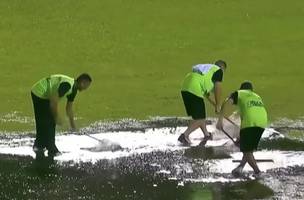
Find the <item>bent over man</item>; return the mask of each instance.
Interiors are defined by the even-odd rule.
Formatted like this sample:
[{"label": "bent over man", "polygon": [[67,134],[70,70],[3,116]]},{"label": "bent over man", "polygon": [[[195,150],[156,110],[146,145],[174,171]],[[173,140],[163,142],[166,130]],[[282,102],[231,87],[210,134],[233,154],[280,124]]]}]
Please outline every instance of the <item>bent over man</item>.
[{"label": "bent over man", "polygon": [[[192,72],[188,73],[185,78],[182,84],[181,93],[185,108],[188,116],[192,116],[192,120],[184,133],[180,135],[178,139],[181,143],[186,144],[190,144],[189,135],[198,128],[201,128],[205,136],[199,145],[203,145],[211,138],[211,134],[207,131],[206,126],[205,120],[206,116],[205,105],[204,99],[208,98],[207,99],[214,104],[216,113],[219,113],[220,109],[221,87],[221,83],[223,79],[223,73],[227,66],[225,61],[219,60],[212,64],[199,64],[192,67]],[[214,103],[210,98],[210,93],[214,93]]]},{"label": "bent over man", "polygon": [[82,91],[87,89],[92,81],[91,77],[87,74],[83,73],[76,79],[61,74],[51,75],[40,80],[34,84],[31,90],[31,94],[34,110],[36,126],[36,139],[34,143],[33,149],[37,155],[37,153],[43,153],[45,147],[48,151],[48,156],[54,156],[59,153],[60,153],[58,149],[55,144],[55,132],[56,124],[61,126],[62,122],[58,113],[58,104],[60,99],[67,98],[66,109],[66,113],[69,119],[70,125],[72,130],[76,130],[73,111],[72,107],[74,99],[78,91]]},{"label": "bent over man", "polygon": [[235,168],[231,173],[235,175],[240,175],[247,161],[253,169],[255,174],[259,174],[260,172],[253,154],[253,152],[257,147],[259,143],[261,137],[268,122],[267,117],[267,113],[261,97],[253,91],[252,83],[248,82],[241,83],[240,89],[230,95],[230,97],[225,100],[223,104],[217,125],[217,128],[223,130],[223,120],[227,104],[234,104],[238,106],[238,108],[241,120],[240,135],[240,150],[243,154],[242,160],[239,166]]}]

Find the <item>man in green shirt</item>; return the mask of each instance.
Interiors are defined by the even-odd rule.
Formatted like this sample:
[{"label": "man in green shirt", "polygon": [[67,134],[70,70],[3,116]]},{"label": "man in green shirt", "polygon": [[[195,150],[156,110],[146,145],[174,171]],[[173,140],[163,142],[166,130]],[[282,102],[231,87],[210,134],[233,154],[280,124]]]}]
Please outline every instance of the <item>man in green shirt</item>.
[{"label": "man in green shirt", "polygon": [[223,120],[226,110],[227,104],[232,104],[237,105],[241,120],[240,135],[239,141],[240,143],[240,150],[243,154],[242,160],[239,166],[235,168],[231,173],[235,175],[240,175],[247,161],[253,169],[255,174],[259,174],[260,172],[254,157],[253,152],[257,147],[259,143],[261,137],[268,122],[267,117],[267,113],[265,108],[261,97],[253,91],[252,83],[247,81],[241,84],[240,90],[238,90],[230,95],[224,102],[222,106],[217,126],[218,129],[223,130]]},{"label": "man in green shirt", "polygon": [[206,98],[213,103],[213,102],[210,98],[210,93],[214,93],[214,101],[215,111],[217,114],[220,110],[221,85],[223,78],[223,74],[227,66],[225,61],[219,60],[212,64],[199,64],[192,67],[192,72],[188,73],[185,78],[182,84],[181,93],[186,111],[188,116],[191,116],[193,120],[190,123],[188,127],[184,133],[179,136],[178,141],[186,145],[190,144],[189,135],[198,128],[201,128],[205,136],[199,145],[204,145],[207,141],[212,138],[210,133],[207,131],[206,126],[205,120],[206,116],[205,105],[204,99]]},{"label": "man in green shirt", "polygon": [[33,149],[37,155],[43,154],[45,147],[48,151],[48,155],[52,157],[60,153],[58,149],[55,144],[55,132],[56,124],[61,126],[62,122],[58,113],[58,104],[61,99],[67,98],[66,109],[66,113],[69,119],[70,125],[72,130],[75,131],[76,127],[74,119],[73,109],[72,109],[74,98],[76,97],[77,91],[82,91],[87,89],[90,85],[92,81],[91,77],[87,74],[83,73],[76,79],[64,75],[58,74],[49,76],[40,80],[34,84],[31,90],[31,94],[34,110],[36,126],[36,139],[34,143]]}]

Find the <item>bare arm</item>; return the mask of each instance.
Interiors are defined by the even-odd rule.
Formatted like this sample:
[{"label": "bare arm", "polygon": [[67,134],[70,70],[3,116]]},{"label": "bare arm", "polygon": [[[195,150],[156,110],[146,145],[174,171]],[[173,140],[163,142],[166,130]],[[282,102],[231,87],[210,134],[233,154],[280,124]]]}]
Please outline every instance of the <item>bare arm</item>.
[{"label": "bare arm", "polygon": [[215,112],[218,113],[220,112],[220,103],[221,97],[222,87],[222,83],[220,82],[215,82],[214,91],[215,107]]},{"label": "bare arm", "polygon": [[219,112],[219,117],[217,125],[217,128],[221,130],[223,129],[223,120],[225,117],[227,113],[226,114],[227,110],[226,112],[227,106],[228,104],[233,105],[233,100],[230,98],[226,98],[226,99],[223,103],[221,107],[220,114]]},{"label": "bare arm", "polygon": [[210,102],[209,103],[213,105],[215,109],[216,102],[215,104],[215,102],[210,96],[210,95],[206,96],[205,95],[206,99]]},{"label": "bare arm", "polygon": [[67,101],[66,108],[66,113],[69,119],[70,124],[72,131],[76,131],[76,127],[74,119],[73,104],[73,102],[71,102]]}]

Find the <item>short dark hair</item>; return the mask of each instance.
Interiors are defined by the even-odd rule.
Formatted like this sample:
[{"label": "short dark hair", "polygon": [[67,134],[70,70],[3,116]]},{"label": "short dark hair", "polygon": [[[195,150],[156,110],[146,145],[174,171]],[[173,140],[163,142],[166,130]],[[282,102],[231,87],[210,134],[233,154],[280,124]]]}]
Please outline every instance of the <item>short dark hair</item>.
[{"label": "short dark hair", "polygon": [[241,84],[240,89],[241,90],[253,90],[253,86],[251,82],[249,81],[245,81]]},{"label": "short dark hair", "polygon": [[227,65],[225,61],[221,60],[217,60],[214,64],[220,67],[222,67],[227,68]]},{"label": "short dark hair", "polygon": [[83,81],[87,81],[92,82],[92,79],[90,75],[86,73],[83,73],[77,77],[76,81],[78,82]]}]

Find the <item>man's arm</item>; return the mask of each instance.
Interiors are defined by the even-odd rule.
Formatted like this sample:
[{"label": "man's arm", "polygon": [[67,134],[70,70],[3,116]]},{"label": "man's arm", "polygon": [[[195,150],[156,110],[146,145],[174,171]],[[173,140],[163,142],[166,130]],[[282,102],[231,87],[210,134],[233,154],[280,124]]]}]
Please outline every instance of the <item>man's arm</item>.
[{"label": "man's arm", "polygon": [[[214,100],[210,97],[210,94],[206,95],[205,94],[205,98],[209,101],[209,103],[213,105],[216,111],[216,105],[215,100]],[[215,94],[214,96],[213,94],[214,98],[215,99]]]},{"label": "man's arm", "polygon": [[214,92],[215,108],[215,113],[219,113],[220,111],[221,98],[222,86],[221,86],[223,79],[223,71],[222,69],[218,69],[213,75],[212,77],[212,81],[214,84],[214,90],[213,94]]},{"label": "man's arm", "polygon": [[204,96],[209,102],[209,103],[213,105],[215,109],[215,105],[216,105],[214,100],[209,96],[211,96],[209,92],[208,94]]},{"label": "man's arm", "polygon": [[71,85],[69,83],[65,82],[64,82],[59,85],[58,91],[51,95],[50,100],[50,108],[53,115],[55,121],[57,125],[62,125],[63,122],[62,121],[59,115],[58,108],[59,98],[63,97],[68,90],[70,89]]},{"label": "man's arm", "polygon": [[221,108],[220,103],[222,88],[222,83],[220,82],[215,82],[214,91],[215,107],[215,112],[218,113],[219,113]]},{"label": "man's arm", "polygon": [[74,119],[73,104],[73,102],[67,101],[66,108],[66,113],[69,119],[70,124],[71,128],[72,131],[76,131],[76,127]]},{"label": "man's arm", "polygon": [[227,104],[228,105],[233,105],[233,99],[229,97],[223,102],[223,103],[221,107],[220,114],[219,112],[219,117],[216,127],[221,130],[223,129],[223,120],[226,115]]}]

